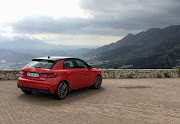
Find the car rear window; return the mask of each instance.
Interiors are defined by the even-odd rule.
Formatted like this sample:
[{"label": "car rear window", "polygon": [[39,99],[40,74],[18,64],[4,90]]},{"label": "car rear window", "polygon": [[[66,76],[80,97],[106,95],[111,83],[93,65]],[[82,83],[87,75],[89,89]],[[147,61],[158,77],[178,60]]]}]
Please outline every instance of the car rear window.
[{"label": "car rear window", "polygon": [[34,60],[32,61],[25,66],[28,67],[32,67],[39,68],[52,69],[54,67],[55,63],[54,61],[46,60]]}]

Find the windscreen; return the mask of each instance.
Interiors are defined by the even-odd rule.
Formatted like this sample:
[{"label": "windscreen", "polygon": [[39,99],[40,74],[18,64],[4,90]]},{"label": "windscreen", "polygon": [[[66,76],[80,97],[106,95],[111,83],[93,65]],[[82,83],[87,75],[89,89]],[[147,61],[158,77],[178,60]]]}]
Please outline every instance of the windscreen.
[{"label": "windscreen", "polygon": [[55,64],[55,62],[54,61],[44,60],[34,60],[32,61],[25,66],[28,67],[32,67],[39,68],[52,69]]}]

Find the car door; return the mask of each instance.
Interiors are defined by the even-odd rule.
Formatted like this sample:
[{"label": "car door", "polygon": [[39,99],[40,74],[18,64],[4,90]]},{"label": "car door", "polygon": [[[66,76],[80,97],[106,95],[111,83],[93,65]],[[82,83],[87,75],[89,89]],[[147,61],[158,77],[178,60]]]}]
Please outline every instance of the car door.
[{"label": "car door", "polygon": [[91,70],[89,69],[87,64],[83,61],[78,59],[75,59],[75,61],[78,67],[78,70],[81,74],[81,84],[79,84],[83,87],[84,86],[89,86],[90,84],[90,83],[92,76]]},{"label": "car door", "polygon": [[81,87],[81,73],[76,66],[76,63],[72,60],[66,59],[68,60],[64,60],[63,68],[66,72],[68,76],[68,81],[71,88],[72,89],[76,89]]}]

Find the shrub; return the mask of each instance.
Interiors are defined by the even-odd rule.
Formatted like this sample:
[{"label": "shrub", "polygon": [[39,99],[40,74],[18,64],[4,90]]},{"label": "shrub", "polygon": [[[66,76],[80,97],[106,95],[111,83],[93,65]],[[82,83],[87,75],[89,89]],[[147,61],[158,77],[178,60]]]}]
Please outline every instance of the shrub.
[{"label": "shrub", "polygon": [[162,78],[161,74],[158,73],[157,76],[157,78]]},{"label": "shrub", "polygon": [[166,77],[170,78],[170,74],[168,73],[164,73],[165,77]]}]

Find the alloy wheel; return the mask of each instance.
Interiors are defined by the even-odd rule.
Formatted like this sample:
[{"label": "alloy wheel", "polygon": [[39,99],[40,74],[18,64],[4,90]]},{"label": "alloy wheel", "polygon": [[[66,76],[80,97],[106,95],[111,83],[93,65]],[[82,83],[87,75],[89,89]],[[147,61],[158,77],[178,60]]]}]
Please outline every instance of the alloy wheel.
[{"label": "alloy wheel", "polygon": [[97,90],[98,89],[101,87],[101,83],[102,81],[101,76],[97,76],[95,80],[94,86]]},{"label": "alloy wheel", "polygon": [[65,98],[67,94],[68,90],[68,86],[67,83],[63,82],[59,84],[61,85],[58,86],[58,97],[61,99]]}]

